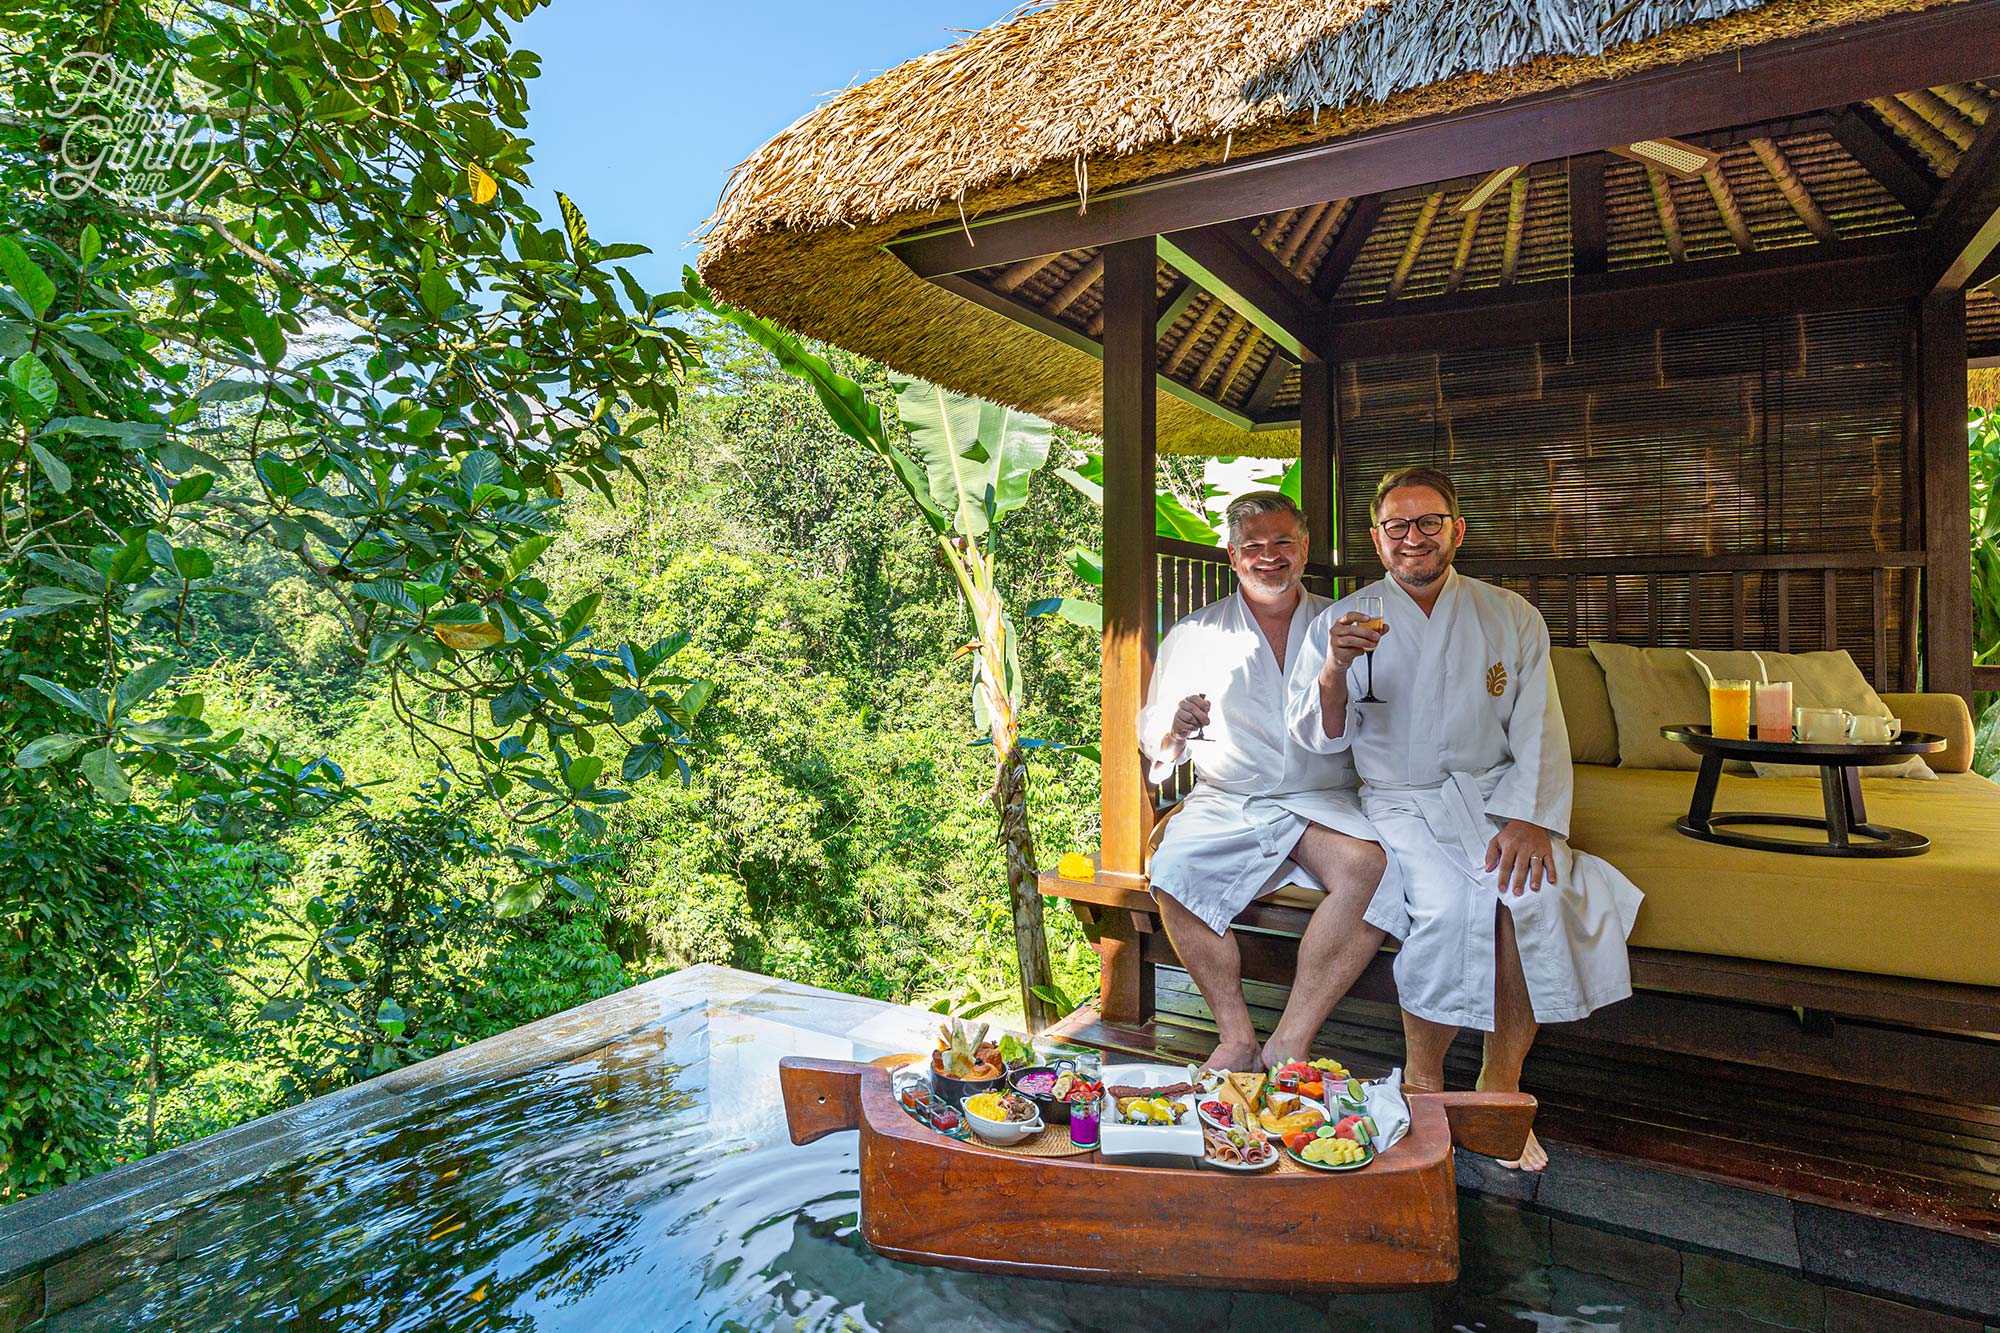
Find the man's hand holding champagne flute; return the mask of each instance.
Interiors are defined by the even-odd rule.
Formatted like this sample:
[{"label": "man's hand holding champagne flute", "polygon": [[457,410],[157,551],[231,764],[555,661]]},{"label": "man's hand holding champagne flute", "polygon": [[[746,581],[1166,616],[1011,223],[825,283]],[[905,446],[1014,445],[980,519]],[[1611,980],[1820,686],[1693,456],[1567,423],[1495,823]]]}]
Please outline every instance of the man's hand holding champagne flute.
[{"label": "man's hand holding champagne flute", "polygon": [[[1318,683],[1321,693],[1323,722],[1329,737],[1342,734],[1348,695],[1347,672],[1356,660],[1373,652],[1388,631],[1383,615],[1382,598],[1370,596],[1357,599],[1357,610],[1342,614],[1329,629],[1328,657],[1321,670]],[[1381,702],[1373,693],[1371,656],[1368,689],[1358,702]]]},{"label": "man's hand holding champagne flute", "polygon": [[1210,740],[1204,732],[1212,714],[1207,695],[1197,693],[1186,697],[1180,701],[1173,719],[1171,734],[1176,741],[1181,743],[1181,750],[1185,752],[1185,742]]}]

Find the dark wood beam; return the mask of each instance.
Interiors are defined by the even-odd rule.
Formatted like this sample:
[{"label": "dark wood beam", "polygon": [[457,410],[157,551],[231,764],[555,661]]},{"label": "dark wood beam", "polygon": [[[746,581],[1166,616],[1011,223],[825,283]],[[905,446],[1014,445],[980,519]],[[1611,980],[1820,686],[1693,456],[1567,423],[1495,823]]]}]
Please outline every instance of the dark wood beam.
[{"label": "dark wood beam", "polygon": [[1964,293],[1948,291],[1930,294],[1918,304],[1917,332],[1924,538],[1926,556],[1922,616],[1925,690],[1960,694],[1971,704],[1974,647],[1971,591],[1970,484],[1968,463],[1967,356]]},{"label": "dark wood beam", "polygon": [[[1103,344],[1077,328],[1050,317],[1037,308],[1011,296],[996,292],[974,279],[959,273],[932,279],[935,285],[1100,360],[1104,354]],[[1157,388],[1240,429],[1255,430],[1261,424],[1163,373],[1156,376]],[[1272,428],[1282,428],[1285,423],[1273,423]]]},{"label": "dark wood beam", "polygon": [[1380,220],[1386,201],[1380,194],[1357,198],[1338,236],[1313,276],[1311,287],[1314,296],[1323,303],[1330,302]]},{"label": "dark wood beam", "polygon": [[2000,113],[1990,117],[1961,157],[1939,195],[1932,213],[1927,257],[1939,291],[1962,291],[1990,254],[2000,247]]},{"label": "dark wood beam", "polygon": [[1298,363],[1275,349],[1265,365],[1245,404],[1244,412],[1254,420],[1261,420],[1268,414],[1272,403],[1289,371]]},{"label": "dark wood beam", "polygon": [[1201,289],[1192,281],[1183,277],[1161,298],[1159,312],[1156,322],[1156,340],[1165,336],[1187,310],[1202,294]]},{"label": "dark wood beam", "polygon": [[1816,245],[1582,277],[1568,283],[1544,282],[1390,306],[1386,304],[1355,308],[1338,319],[1329,351],[1335,361],[1387,354],[1523,344],[1554,337],[1651,328],[1686,327],[1757,315],[1897,304],[1918,297],[1928,287],[1918,259],[1906,249],[1907,237]]},{"label": "dark wood beam", "polygon": [[1607,266],[1607,235],[1608,217],[1605,201],[1605,157],[1600,153],[1571,160],[1568,178],[1569,224],[1573,255],[1574,273],[1579,276],[1606,272]]},{"label": "dark wood beam", "polygon": [[1324,362],[1301,366],[1300,393],[1300,498],[1309,536],[1309,553],[1322,562],[1333,560],[1336,543],[1333,525],[1332,471],[1333,434],[1332,368]]},{"label": "dark wood beam", "polygon": [[1017,262],[1036,255],[1254,217],[1340,197],[1372,194],[1430,181],[1477,174],[1522,161],[1549,161],[1648,138],[1696,134],[1723,126],[1769,122],[1905,90],[1982,79],[2000,71],[2000,0],[1967,0],[1957,5],[1838,28],[1619,78],[1602,80],[1465,111],[1393,124],[1319,145],[1258,156],[1089,195],[1087,210],[1079,198],[938,227],[889,244],[924,276]]},{"label": "dark wood beam", "polygon": [[2000,282],[2000,247],[1996,247],[1971,275],[1966,284],[1966,290],[1970,292],[1985,289]]},{"label": "dark wood beam", "polygon": [[1155,633],[1154,499],[1156,482],[1156,247],[1151,238],[1106,247],[1106,322],[1103,387],[1103,594],[1101,772],[1101,874],[1141,882],[1151,819],[1135,725],[1151,672]]},{"label": "dark wood beam", "polygon": [[1327,310],[1304,283],[1242,225],[1229,223],[1160,235],[1160,253],[1171,266],[1224,300],[1279,345],[1303,361],[1320,357],[1328,322]]},{"label": "dark wood beam", "polygon": [[1895,199],[1918,220],[1924,219],[1936,198],[1939,184],[1922,157],[1906,147],[1901,139],[1884,132],[1875,122],[1852,106],[1835,113],[1829,127],[1836,140]]}]

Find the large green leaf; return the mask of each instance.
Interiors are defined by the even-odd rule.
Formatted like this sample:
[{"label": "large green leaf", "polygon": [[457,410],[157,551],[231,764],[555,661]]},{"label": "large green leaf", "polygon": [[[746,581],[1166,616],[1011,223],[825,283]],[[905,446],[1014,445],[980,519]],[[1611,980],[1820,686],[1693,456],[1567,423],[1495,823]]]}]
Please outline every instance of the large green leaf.
[{"label": "large green leaf", "polygon": [[1053,428],[1047,421],[1010,409],[954,393],[922,380],[893,380],[900,415],[917,456],[926,468],[931,499],[950,517],[952,530],[971,539],[984,536],[989,526],[1026,502],[1030,477],[1047,462]]},{"label": "large green leaf", "polygon": [[[1211,545],[1220,544],[1220,535],[1205,517],[1196,515],[1171,494],[1155,490],[1155,535]],[[1100,454],[1089,454],[1076,468],[1057,468],[1056,475],[1096,505],[1103,505],[1103,462]]]},{"label": "large green leaf", "polygon": [[1206,519],[1191,512],[1173,495],[1162,492],[1155,495],[1156,521],[1157,535],[1210,545],[1219,545],[1219,533]]}]

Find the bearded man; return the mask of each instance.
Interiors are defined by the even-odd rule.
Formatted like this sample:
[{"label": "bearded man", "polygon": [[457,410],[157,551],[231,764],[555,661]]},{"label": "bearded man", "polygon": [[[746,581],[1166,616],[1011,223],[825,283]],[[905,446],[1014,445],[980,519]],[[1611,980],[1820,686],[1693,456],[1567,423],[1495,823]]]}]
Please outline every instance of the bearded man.
[{"label": "bearded man", "polygon": [[[1300,586],[1310,540],[1299,507],[1279,492],[1246,493],[1227,507],[1228,553],[1239,591],[1180,620],[1162,641],[1137,730],[1155,783],[1191,756],[1198,782],[1169,822],[1149,867],[1150,883],[1169,937],[1217,1020],[1220,1041],[1207,1062],[1210,1068],[1249,1071],[1307,1055],[1319,1027],[1382,943],[1384,931],[1363,918],[1380,892],[1387,922],[1401,919],[1401,888],[1383,884],[1385,860],[1361,807],[1351,764],[1342,753],[1320,753],[1290,740],[1286,720],[1288,680],[1312,678],[1298,675],[1311,621],[1330,603]],[[1255,899],[1294,882],[1326,890],[1301,941],[1296,982],[1270,1041],[1259,1048],[1242,990],[1240,954],[1230,922]]]},{"label": "bearded man", "polygon": [[[1404,942],[1393,964],[1406,1035],[1408,1083],[1442,1091],[1444,1054],[1461,1026],[1487,1032],[1480,1088],[1513,1093],[1540,1023],[1572,1021],[1631,993],[1626,941],[1641,901],[1640,891],[1613,866],[1567,846],[1573,782],[1569,745],[1550,667],[1550,636],[1540,611],[1517,594],[1456,574],[1451,565],[1467,529],[1451,479],[1437,469],[1414,466],[1384,476],[1371,505],[1372,533],[1388,577],[1321,612],[1293,680],[1288,716],[1295,739],[1318,752],[1351,754],[1363,785],[1363,807],[1400,875],[1405,901],[1404,919],[1387,927]],[[1371,654],[1370,678],[1385,697],[1362,699],[1351,676]],[[1522,1159],[1505,1165],[1540,1171],[1548,1157],[1531,1135]],[[1362,597],[1381,598],[1380,622],[1357,609]]]}]

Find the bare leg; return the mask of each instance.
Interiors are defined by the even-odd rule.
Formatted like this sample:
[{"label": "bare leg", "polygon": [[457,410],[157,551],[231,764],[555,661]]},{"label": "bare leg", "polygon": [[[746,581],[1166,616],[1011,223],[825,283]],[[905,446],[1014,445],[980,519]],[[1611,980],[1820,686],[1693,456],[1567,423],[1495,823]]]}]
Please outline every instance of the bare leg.
[{"label": "bare leg", "polygon": [[1406,1085],[1421,1091],[1444,1091],[1443,1061],[1448,1050],[1458,1031],[1458,1027],[1445,1025],[1421,1018],[1404,1011],[1402,1017],[1406,1042],[1406,1057],[1403,1077]]},{"label": "bare leg", "polygon": [[1161,892],[1154,897],[1176,952],[1214,1014],[1219,1032],[1219,1043],[1206,1062],[1207,1067],[1219,1070],[1247,1071],[1256,1068],[1259,1052],[1252,1020],[1242,991],[1240,953],[1233,932],[1219,934],[1172,897]]},{"label": "bare leg", "polygon": [[[1538,1031],[1520,957],[1512,913],[1501,906],[1496,924],[1496,967],[1495,1030],[1485,1037],[1482,1067],[1477,1087],[1484,1091],[1519,1092],[1522,1068]],[[1530,1130],[1521,1159],[1501,1164],[1512,1169],[1539,1171],[1545,1168],[1549,1157]]]},{"label": "bare leg", "polygon": [[1328,889],[1325,899],[1317,906],[1300,943],[1293,986],[1280,1020],[1263,1050],[1264,1066],[1272,1067],[1287,1059],[1311,1059],[1311,1046],[1322,1024],[1381,946],[1385,934],[1362,919],[1387,863],[1379,845],[1309,824],[1292,856]]}]

